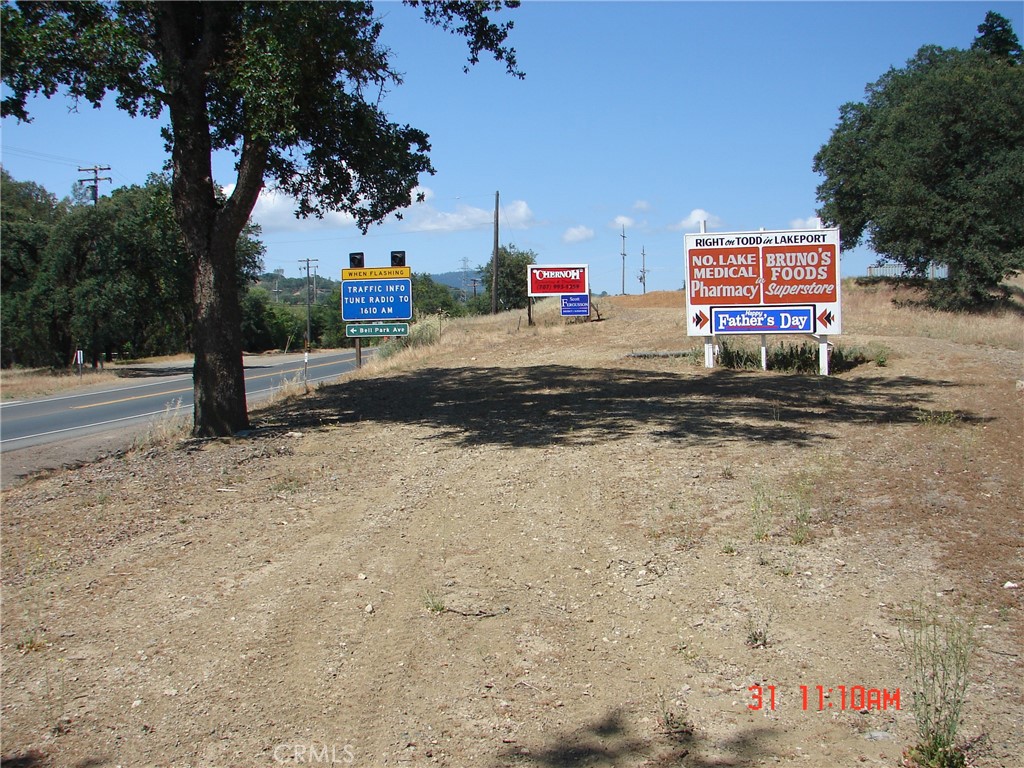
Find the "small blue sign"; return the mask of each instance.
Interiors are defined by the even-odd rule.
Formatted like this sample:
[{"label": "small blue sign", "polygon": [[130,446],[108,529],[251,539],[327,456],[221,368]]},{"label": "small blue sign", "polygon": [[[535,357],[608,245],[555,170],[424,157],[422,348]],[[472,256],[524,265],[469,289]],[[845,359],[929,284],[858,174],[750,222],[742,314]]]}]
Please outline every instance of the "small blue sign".
[{"label": "small blue sign", "polygon": [[408,320],[412,318],[412,292],[411,279],[404,278],[378,279],[343,280],[341,297],[342,320],[347,321],[382,320]]},{"label": "small blue sign", "polygon": [[579,295],[560,295],[561,316],[590,316],[590,299],[589,294],[581,294]]},{"label": "small blue sign", "polygon": [[815,333],[814,306],[756,306],[728,308],[716,307],[711,308],[712,320],[712,332],[717,335],[726,334]]}]

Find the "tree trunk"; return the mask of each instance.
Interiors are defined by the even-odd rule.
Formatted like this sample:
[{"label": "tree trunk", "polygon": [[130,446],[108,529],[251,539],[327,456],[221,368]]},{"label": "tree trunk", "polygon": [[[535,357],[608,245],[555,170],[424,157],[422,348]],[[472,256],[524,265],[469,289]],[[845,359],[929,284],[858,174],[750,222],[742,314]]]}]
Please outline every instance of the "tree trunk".
[{"label": "tree trunk", "polygon": [[247,428],[249,424],[244,384],[244,369],[241,351],[240,311],[236,278],[234,241],[226,243],[211,243],[205,252],[195,252],[194,283],[194,409],[193,434],[198,437],[225,436]]},{"label": "tree trunk", "polygon": [[165,69],[165,96],[169,110],[173,137],[172,156],[173,171],[172,192],[174,211],[193,265],[194,420],[193,434],[198,437],[228,436],[248,427],[241,340],[239,290],[235,251],[238,237],[248,218],[262,185],[262,173],[266,160],[266,146],[243,147],[235,193],[225,202],[218,201],[212,175],[210,123],[207,102],[207,74],[225,46],[229,4],[207,3],[162,3],[157,6],[157,37]]}]

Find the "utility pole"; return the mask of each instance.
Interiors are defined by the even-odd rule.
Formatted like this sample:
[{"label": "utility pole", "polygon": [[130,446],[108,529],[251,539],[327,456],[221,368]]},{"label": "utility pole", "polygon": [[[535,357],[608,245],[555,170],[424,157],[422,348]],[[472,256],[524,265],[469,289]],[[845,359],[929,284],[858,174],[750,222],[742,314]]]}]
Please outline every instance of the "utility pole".
[{"label": "utility pole", "polygon": [[275,303],[279,303],[281,290],[279,287],[280,278],[284,276],[284,268],[274,269],[274,274],[276,275],[275,282],[275,287],[273,291],[275,298]]},{"label": "utility pole", "polygon": [[622,295],[626,294],[625,284],[626,285],[625,279],[626,269],[625,265],[626,259],[626,252],[625,245],[626,239],[625,230],[623,224],[621,237],[622,239],[622,249],[621,253],[622,261]]},{"label": "utility pole", "polygon": [[648,271],[645,266],[645,247],[642,246],[642,250],[641,254],[642,258],[642,265],[639,276],[639,282],[641,283],[643,290],[643,294],[646,294],[646,275]]},{"label": "utility pole", "polygon": [[79,179],[79,183],[85,183],[92,188],[92,192],[93,204],[96,205],[98,201],[98,190],[100,181],[105,181],[112,182],[112,177],[101,177],[97,174],[101,171],[111,170],[110,166],[94,166],[86,168],[81,167],[77,168],[79,172],[91,172],[93,175],[91,179]]},{"label": "utility pole", "polygon": [[491,303],[491,314],[497,314],[497,296],[498,274],[499,231],[499,192],[496,190],[495,197],[494,226],[493,241],[492,272]]},{"label": "utility pole", "polygon": [[310,264],[318,264],[318,259],[307,259],[299,260],[300,264],[305,262],[306,268],[306,298],[307,318],[305,339],[304,374],[303,381],[307,381],[308,356],[311,344],[311,317],[310,294]]}]

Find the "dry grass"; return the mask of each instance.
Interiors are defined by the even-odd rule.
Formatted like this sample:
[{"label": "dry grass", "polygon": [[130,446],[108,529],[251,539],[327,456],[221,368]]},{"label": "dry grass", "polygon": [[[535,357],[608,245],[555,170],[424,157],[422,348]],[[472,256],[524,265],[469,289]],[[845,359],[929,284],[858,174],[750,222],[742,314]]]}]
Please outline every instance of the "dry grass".
[{"label": "dry grass", "polygon": [[190,436],[193,423],[192,409],[182,409],[182,399],[178,400],[165,406],[164,413],[152,419],[146,431],[135,438],[131,448],[136,451],[143,451],[156,447],[170,446],[178,443],[186,439]]},{"label": "dry grass", "polygon": [[[1024,350],[1024,305],[1019,300],[1021,293],[1017,293],[1017,308],[982,314],[940,312],[922,307],[899,305],[895,303],[921,300],[922,294],[918,291],[885,283],[858,286],[854,280],[846,280],[843,286],[843,328],[846,333],[880,336],[904,336],[940,339],[968,345],[984,345],[1015,350]],[[1011,287],[1024,283],[1024,277],[1010,283]]]},{"label": "dry grass", "polygon": [[118,378],[114,371],[107,369],[96,371],[85,369],[81,377],[71,371],[63,372],[55,372],[49,369],[9,369],[0,371],[0,400],[18,400],[33,397],[42,397],[85,386],[115,383]]}]

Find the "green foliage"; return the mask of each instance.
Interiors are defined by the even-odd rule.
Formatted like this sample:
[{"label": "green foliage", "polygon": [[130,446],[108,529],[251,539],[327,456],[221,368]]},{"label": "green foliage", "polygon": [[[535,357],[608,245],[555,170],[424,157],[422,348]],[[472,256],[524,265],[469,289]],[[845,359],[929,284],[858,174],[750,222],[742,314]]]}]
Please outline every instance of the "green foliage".
[{"label": "green foliage", "polygon": [[412,274],[413,306],[415,315],[445,314],[449,316],[463,316],[466,312],[465,307],[457,301],[452,289],[436,282],[427,274]]},{"label": "green foliage", "polygon": [[[17,182],[4,172],[2,180],[3,206],[0,215],[3,227],[3,290],[4,365],[67,366],[77,348],[85,349],[89,360],[111,359],[114,353],[127,357],[178,353],[190,349],[193,265],[186,255],[172,211],[170,184],[166,177],[152,175],[145,186],[122,187],[92,206],[61,203],[32,182]],[[250,228],[241,237],[236,285],[245,285],[258,270],[263,248]]]},{"label": "green foliage", "polygon": [[[305,306],[307,298],[307,279],[305,275],[298,277],[287,277],[274,273],[263,273],[256,278],[256,286],[267,291],[273,298],[274,303],[293,304]],[[311,277],[313,289],[310,293],[314,295],[313,304],[319,304],[326,302],[333,292],[340,291],[340,281],[333,280],[321,275]]]},{"label": "green foliage", "polygon": [[972,45],[972,50],[981,50],[995,57],[1011,62],[1024,63],[1024,51],[1008,19],[990,10],[986,15],[983,23],[978,26],[978,36]]},{"label": "green foliage", "polygon": [[[817,344],[789,344],[785,342],[768,348],[766,356],[768,370],[805,374],[816,374],[819,369],[819,350]],[[723,340],[719,345],[718,364],[728,368],[743,370],[759,370],[761,366],[760,350],[742,346]],[[871,358],[861,349],[848,349],[836,344],[830,351],[830,372],[841,373],[868,362]],[[692,356],[694,364],[703,364],[703,350],[694,350]]]},{"label": "green foliage", "polygon": [[850,249],[864,240],[880,255],[902,264],[909,274],[924,277],[932,261],[948,265],[948,278],[929,282],[929,303],[940,309],[978,308],[1002,294],[1001,281],[1024,268],[1024,71],[1016,36],[1005,19],[990,12],[971,51],[923,46],[903,69],[892,69],[867,87],[865,102],[843,104],[836,129],[814,158],[814,170],[826,177],[818,187],[819,215],[827,224],[841,226],[843,248]]},{"label": "green foliage", "polygon": [[[537,254],[529,250],[520,250],[515,245],[499,246],[498,254],[497,307],[499,311],[525,308],[528,302],[527,267],[536,262]],[[481,307],[487,307],[481,312],[473,312],[481,314],[490,312],[492,283],[494,273],[492,261],[478,267],[481,277],[484,293],[478,300],[467,303],[471,312]]]}]

